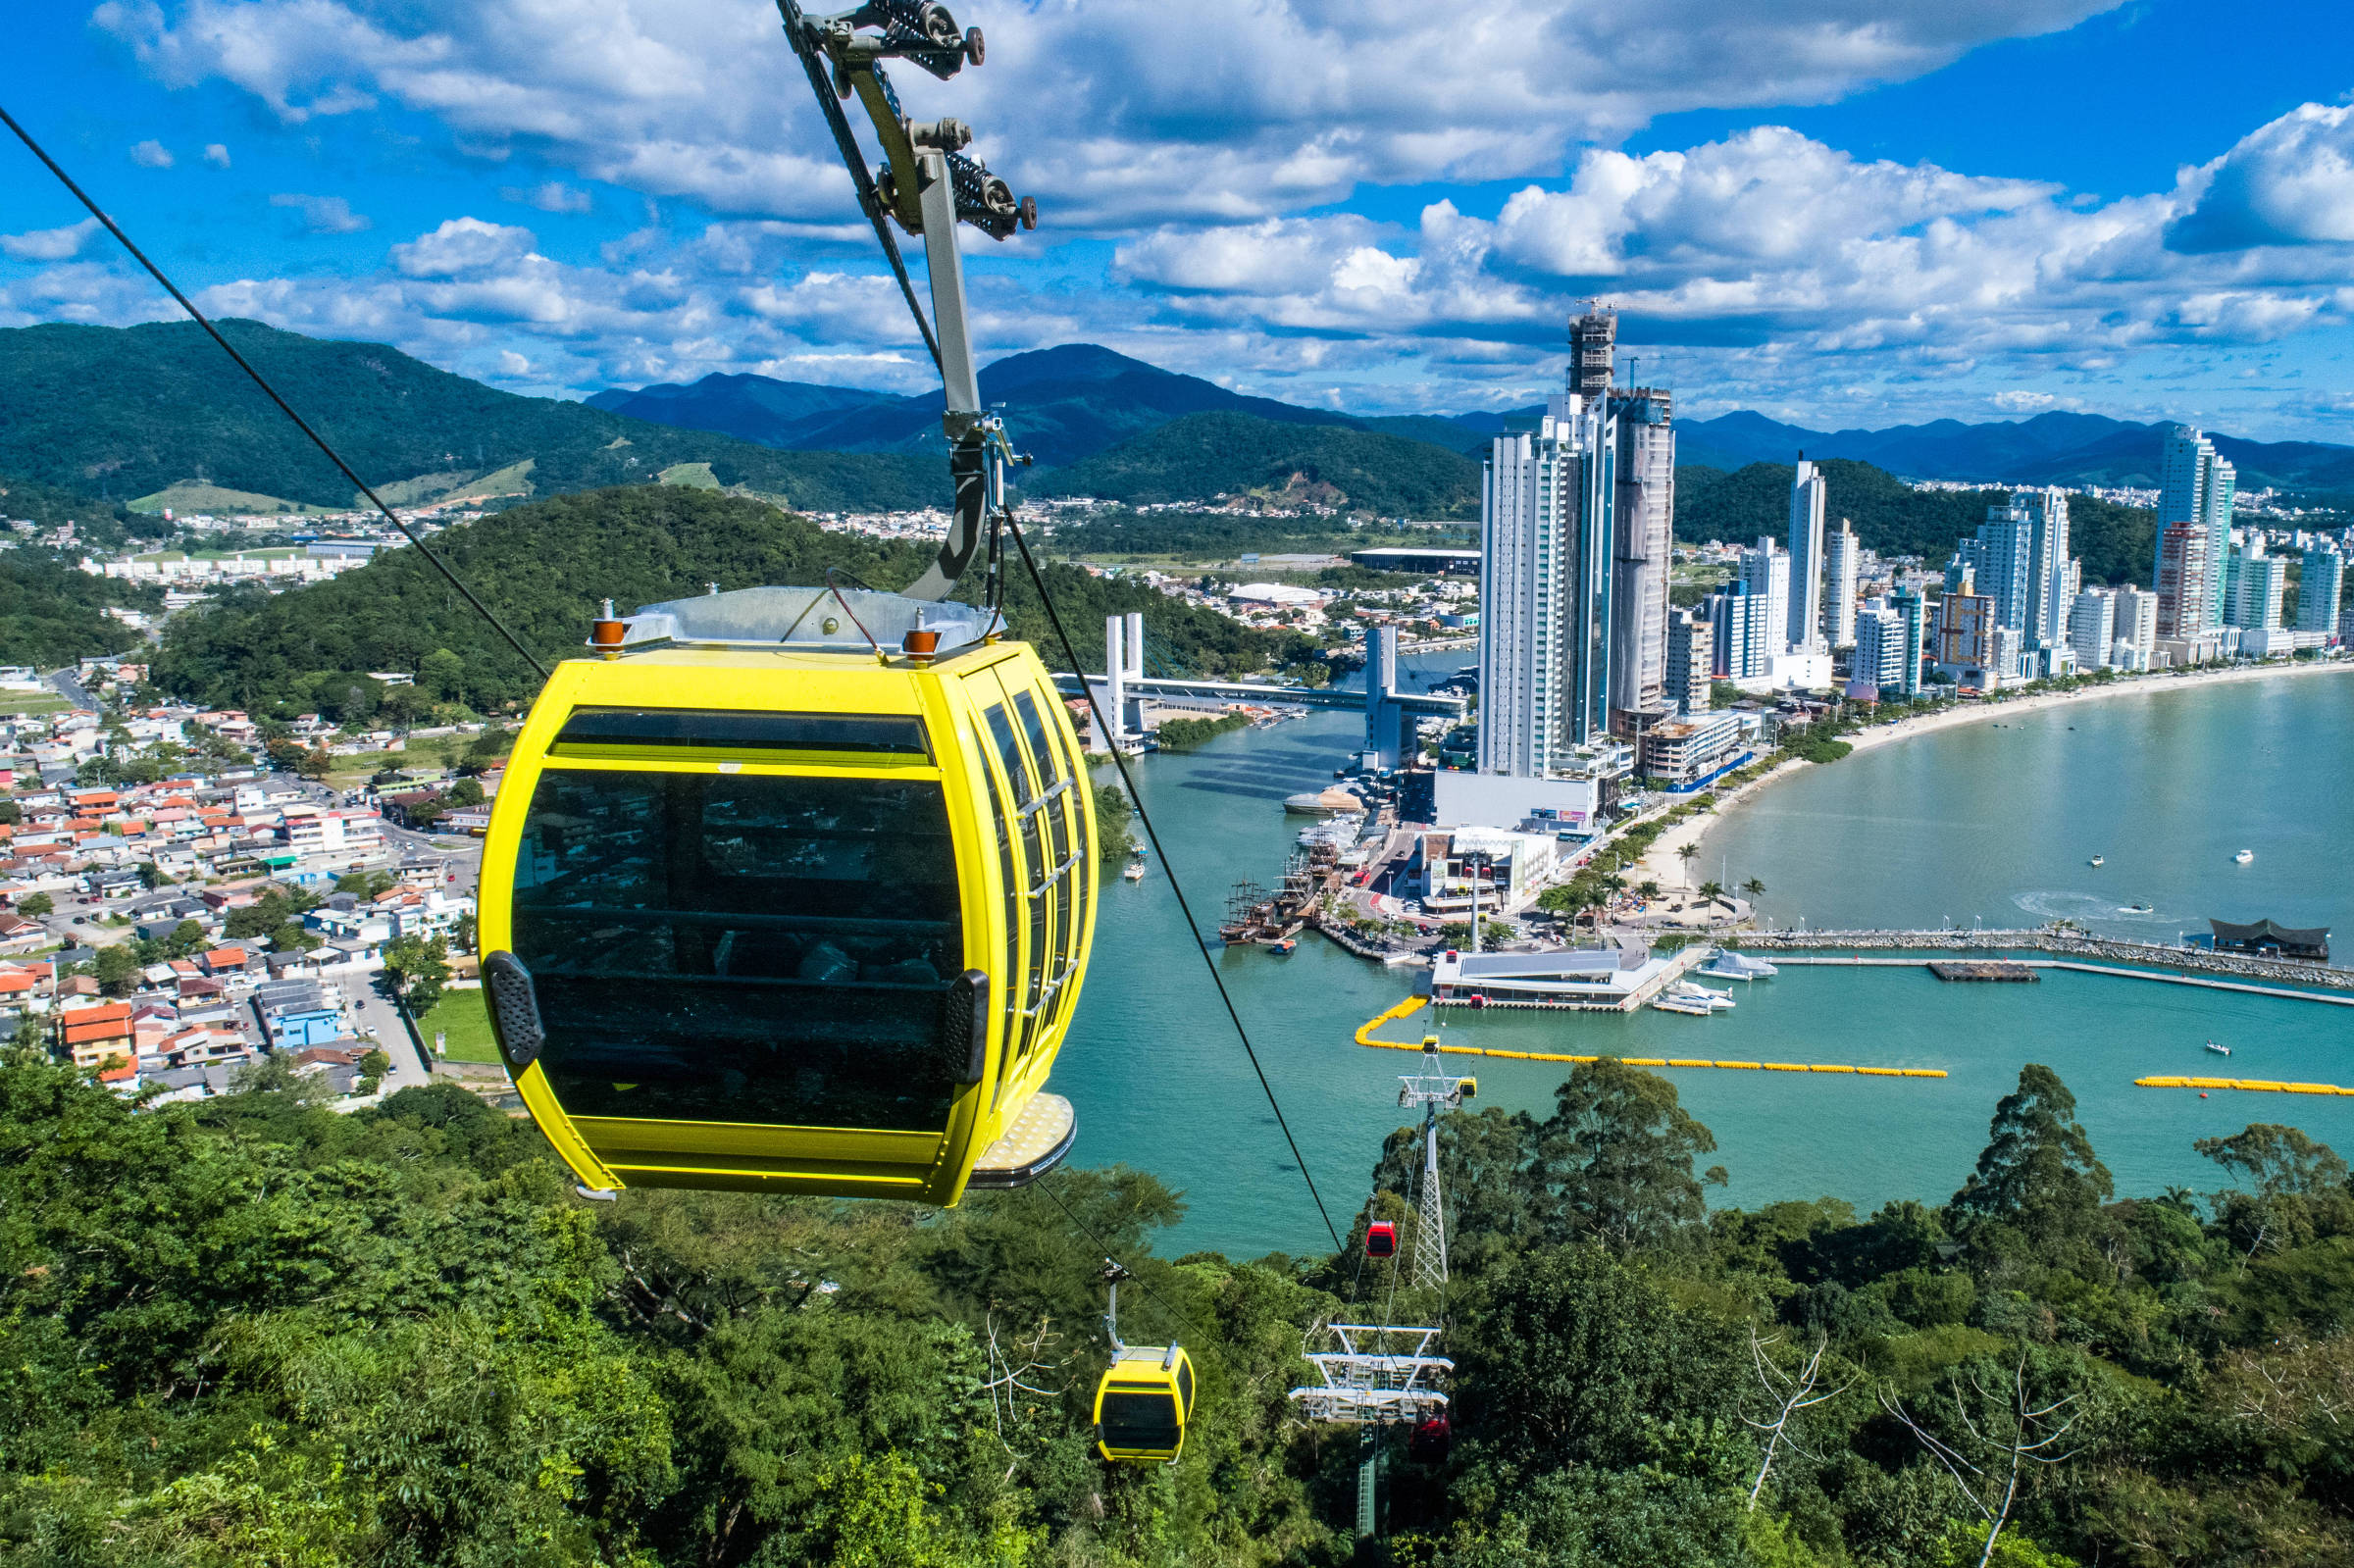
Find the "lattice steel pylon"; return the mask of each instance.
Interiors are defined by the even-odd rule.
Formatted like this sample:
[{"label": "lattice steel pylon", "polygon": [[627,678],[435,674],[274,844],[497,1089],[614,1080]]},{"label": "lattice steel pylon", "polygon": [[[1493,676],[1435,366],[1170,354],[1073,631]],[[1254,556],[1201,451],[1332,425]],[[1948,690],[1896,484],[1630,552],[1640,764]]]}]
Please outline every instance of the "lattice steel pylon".
[{"label": "lattice steel pylon", "polygon": [[1453,1110],[1477,1093],[1476,1078],[1452,1076],[1441,1073],[1437,1035],[1424,1037],[1424,1073],[1401,1076],[1400,1106],[1424,1110],[1423,1139],[1425,1148],[1414,1250],[1414,1278],[1417,1288],[1439,1288],[1447,1284],[1448,1272],[1443,1201],[1438,1162],[1437,1118],[1441,1106]]}]

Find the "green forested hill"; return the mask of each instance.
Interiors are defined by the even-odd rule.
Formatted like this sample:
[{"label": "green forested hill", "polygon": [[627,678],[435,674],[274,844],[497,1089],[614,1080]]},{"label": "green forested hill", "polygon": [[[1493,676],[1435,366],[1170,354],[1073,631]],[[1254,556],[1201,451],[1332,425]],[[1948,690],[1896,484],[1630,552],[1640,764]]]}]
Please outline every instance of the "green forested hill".
[{"label": "green forested hill", "polygon": [[[780,452],[728,436],[645,423],[568,401],[516,396],[426,365],[383,344],[314,339],[244,320],[217,325],[372,485],[435,477],[414,500],[529,459],[537,494],[646,481],[673,464],[708,461],[718,481],[784,497],[804,510],[909,508],[946,503],[950,490],[939,456]],[[117,329],[55,324],[0,330],[0,471],[129,501],[187,480],[324,507],[351,505],[353,488],[192,322]]]},{"label": "green forested hill", "polygon": [[[1921,491],[1868,463],[1834,458],[1817,464],[1828,482],[1827,516],[1850,519],[1861,541],[1883,556],[1912,553],[1938,567],[1952,555],[1957,539],[1972,534],[1990,506],[2006,500],[2009,490]],[[1674,532],[1678,540],[1751,543],[1762,534],[1786,542],[1793,466],[1756,462],[1731,472],[1697,465],[1677,468]],[[2082,557],[2085,582],[2149,583],[2155,536],[2153,513],[2081,496],[2070,497],[2072,552]]]},{"label": "green forested hill", "polygon": [[[1456,1110],[1439,1124],[1451,1277],[1444,1292],[1411,1284],[1418,1135],[1403,1128],[1331,1176],[1371,1175],[1340,1254],[1153,1257],[1154,1235],[1219,1189],[1178,1198],[1144,1171],[1061,1168],[1025,1191],[968,1193],[959,1209],[640,1189],[583,1202],[537,1131],[445,1083],[340,1115],[317,1103],[318,1084],[273,1061],[228,1096],[142,1108],[37,1050],[11,1049],[0,1072],[0,1564],[66,1568],[1339,1568],[1356,1561],[1356,1431],[1303,1423],[1286,1391],[1318,1381],[1301,1351],[1329,1321],[1444,1322],[1453,1446],[1440,1453],[1378,1434],[1385,1561],[1426,1568],[2339,1568],[2354,1557],[2354,1442],[2343,1417],[2354,1365],[2354,1214],[2344,1159],[2294,1128],[2265,1124],[2202,1141],[2219,1189],[2120,1198],[2060,1078],[2033,1064],[1996,1105],[1975,1170],[1920,1173],[1950,1202],[1892,1201],[1868,1216],[1833,1198],[1710,1210],[1698,1161],[1717,1147],[1665,1078],[1606,1059],[1570,1070],[1550,1113]],[[1197,1400],[1176,1464],[1108,1466],[1093,1450],[1090,1396],[1107,1362],[1099,1276],[1108,1252],[1134,1272],[1118,1324],[1129,1344],[1183,1343],[1197,1373]],[[1401,1232],[1396,1260],[1360,1257],[1368,1218]]]},{"label": "green forested hill", "polygon": [[[448,530],[431,543],[545,662],[575,656],[599,599],[609,596],[625,609],[700,592],[713,580],[724,588],[821,582],[829,565],[886,588],[913,580],[930,554],[923,548],[825,531],[760,502],[684,487],[641,485],[554,497]],[[285,715],[315,709],[337,718],[366,717],[380,692],[359,676],[371,671],[424,672],[427,657],[443,648],[457,655],[457,668],[442,661],[435,694],[488,710],[530,700],[537,679],[414,551],[403,548],[331,581],[277,595],[235,594],[171,623],[153,676],[167,689],[201,701]],[[1071,567],[1049,567],[1059,602],[1082,657],[1100,663],[1104,614],[1141,610],[1157,636],[1205,671],[1254,670],[1292,651],[1289,645],[1134,583],[1101,581]],[[1046,645],[1047,632],[1016,565],[1006,600],[1015,631]]]},{"label": "green forested hill", "polygon": [[157,587],[93,577],[43,552],[22,548],[0,552],[0,664],[28,665],[47,670],[88,656],[122,652],[140,643],[141,634],[101,612],[110,605],[160,613],[164,599]]},{"label": "green forested hill", "polygon": [[1395,516],[1425,518],[1477,516],[1480,490],[1480,465],[1462,454],[1403,436],[1342,427],[1282,423],[1235,413],[1203,413],[1178,419],[1095,456],[1043,476],[1031,488],[1045,495],[1092,495],[1140,505],[1257,492]]}]

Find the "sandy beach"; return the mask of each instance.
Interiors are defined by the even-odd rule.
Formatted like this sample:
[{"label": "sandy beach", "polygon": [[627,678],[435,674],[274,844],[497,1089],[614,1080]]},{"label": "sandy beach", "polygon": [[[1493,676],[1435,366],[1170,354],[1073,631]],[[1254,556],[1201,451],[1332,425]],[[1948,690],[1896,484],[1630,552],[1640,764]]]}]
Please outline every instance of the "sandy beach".
[{"label": "sandy beach", "polygon": [[[1889,725],[1876,725],[1843,737],[1859,751],[1965,726],[2012,718],[2054,707],[2187,689],[2194,686],[2354,673],[2354,660],[2332,662],[2279,662],[2177,675],[2164,674],[2122,678],[2109,683],[1958,707]],[[1792,760],[1734,790],[1719,794],[1716,811],[1697,815],[1663,832],[1627,877],[1632,884],[1652,878],[1663,887],[1686,887],[1686,865],[1678,853],[1684,844],[1698,844],[1727,806],[1812,764]]]}]

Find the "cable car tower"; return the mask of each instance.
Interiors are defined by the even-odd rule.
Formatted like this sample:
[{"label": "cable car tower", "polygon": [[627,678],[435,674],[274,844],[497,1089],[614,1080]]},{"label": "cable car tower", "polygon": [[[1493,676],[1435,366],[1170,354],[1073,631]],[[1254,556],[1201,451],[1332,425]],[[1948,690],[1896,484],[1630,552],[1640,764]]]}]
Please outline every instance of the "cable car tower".
[{"label": "cable car tower", "polygon": [[[1445,1330],[1439,1325],[1397,1326],[1336,1323],[1325,1326],[1338,1348],[1305,1353],[1323,1381],[1290,1391],[1305,1419],[1358,1426],[1364,1454],[1359,1466],[1356,1532],[1360,1540],[1377,1534],[1378,1439],[1381,1428],[1404,1424],[1415,1434],[1408,1450],[1416,1457],[1442,1457],[1451,1437],[1445,1385],[1453,1371],[1453,1361],[1431,1352]],[[1441,1073],[1437,1035],[1424,1037],[1424,1072],[1401,1076],[1400,1106],[1423,1109],[1423,1157],[1414,1252],[1415,1287],[1443,1290],[1448,1278],[1443,1203],[1437,1156],[1437,1119],[1440,1108],[1455,1109],[1476,1094],[1476,1079]]]},{"label": "cable car tower", "polygon": [[1437,1118],[1441,1108],[1456,1109],[1477,1093],[1476,1078],[1446,1075],[1440,1071],[1439,1037],[1432,1034],[1423,1039],[1423,1074],[1401,1076],[1400,1107],[1423,1109],[1424,1163],[1421,1177],[1414,1255],[1414,1283],[1418,1288],[1442,1289],[1449,1280],[1437,1139]]}]

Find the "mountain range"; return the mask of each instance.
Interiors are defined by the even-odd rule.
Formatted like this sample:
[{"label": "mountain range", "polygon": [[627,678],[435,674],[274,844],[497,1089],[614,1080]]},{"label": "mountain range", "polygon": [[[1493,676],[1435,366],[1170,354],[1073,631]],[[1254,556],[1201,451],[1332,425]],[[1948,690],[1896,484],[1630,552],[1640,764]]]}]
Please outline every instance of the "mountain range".
[{"label": "mountain range", "polygon": [[[217,324],[222,331],[392,505],[412,505],[460,496],[529,496],[656,481],[735,487],[813,510],[942,505],[950,497],[945,464],[911,454],[782,451],[716,433],[632,419],[566,400],[518,396],[433,367],[381,343],[318,339],[233,318]],[[353,486],[191,322],[173,322],[120,329],[62,324],[0,329],[0,477],[54,485],[145,511],[168,505],[266,510],[354,505]]]},{"label": "mountain range", "polygon": [[[1542,407],[1453,415],[1372,416],[1305,407],[1248,396],[1090,344],[1068,344],[1007,357],[981,372],[983,402],[1011,405],[1016,442],[1049,470],[1078,463],[1174,420],[1201,413],[1241,414],[1262,420],[1379,432],[1481,457],[1494,434],[1533,424]],[[2051,411],[2025,420],[1970,424],[1951,419],[1876,430],[1818,430],[1740,410],[1711,419],[1679,422],[1678,462],[1733,470],[1754,462],[1790,462],[1799,455],[1859,460],[1910,479],[2154,487],[2168,423],[2138,424],[2096,415]],[[588,403],[636,418],[716,431],[774,447],[881,452],[937,448],[941,396],[901,395],[717,373],[694,382],[600,391]],[[2354,491],[2354,447],[2314,442],[2262,442],[2211,431],[2220,450],[2238,467],[2242,486]]]}]

